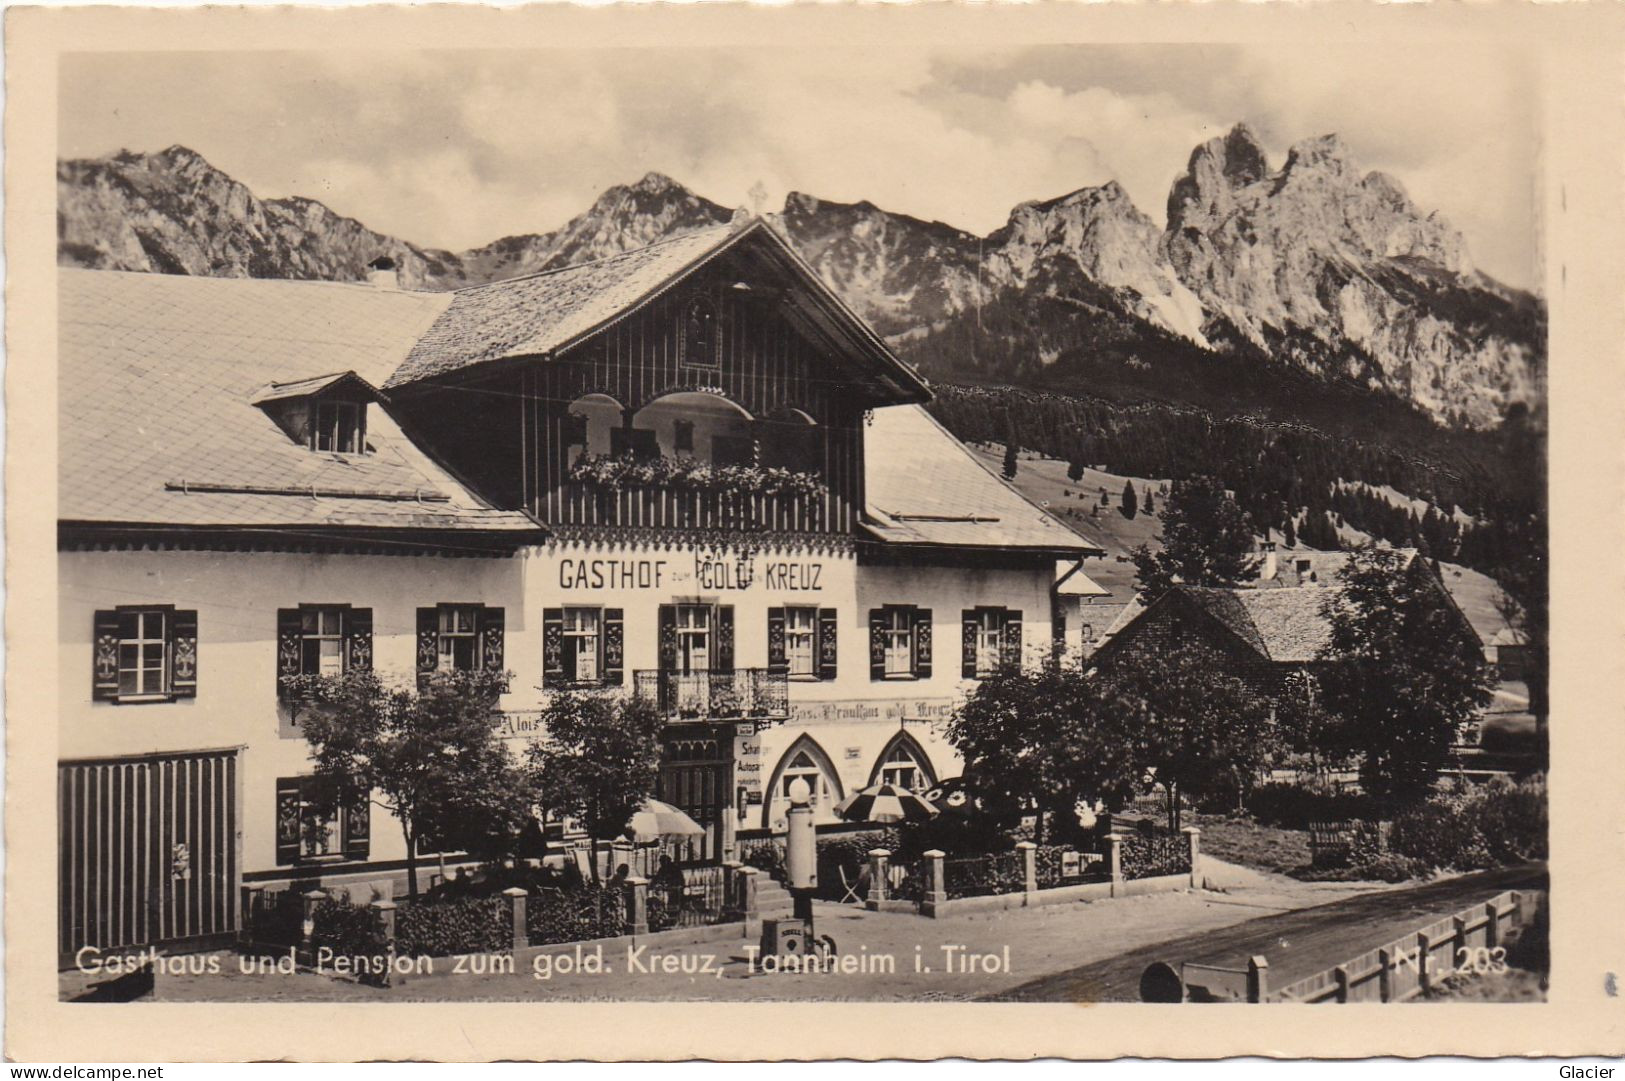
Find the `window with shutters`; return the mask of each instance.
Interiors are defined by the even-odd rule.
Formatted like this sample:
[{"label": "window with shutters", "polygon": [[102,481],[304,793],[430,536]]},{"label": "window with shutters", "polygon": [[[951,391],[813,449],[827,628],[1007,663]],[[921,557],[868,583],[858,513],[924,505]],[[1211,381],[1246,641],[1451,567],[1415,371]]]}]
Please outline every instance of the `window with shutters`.
[{"label": "window with shutters", "polygon": [[277,863],[284,864],[366,859],[370,853],[370,809],[367,799],[353,794],[347,799],[332,797],[332,790],[323,778],[312,776],[278,778],[276,819]]},{"label": "window with shutters", "polygon": [[417,674],[420,687],[426,684],[437,672],[480,671],[496,674],[505,672],[505,617],[503,608],[475,604],[445,603],[434,607],[419,608],[417,616]]},{"label": "window with shutters", "polygon": [[344,604],[305,604],[295,608],[279,609],[277,615],[277,660],[278,698],[287,700],[292,692],[290,684],[295,677],[336,677],[353,670],[366,670],[372,668],[372,610]]},{"label": "window with shutters", "polygon": [[767,614],[767,648],[769,669],[785,672],[788,678],[800,681],[834,680],[837,673],[837,614],[835,609],[806,606],[769,607]]},{"label": "window with shutters", "polygon": [[196,610],[177,610],[170,606],[129,606],[95,612],[93,641],[93,698],[121,702],[159,701],[195,696],[197,683],[198,643]]},{"label": "window with shutters", "polygon": [[966,678],[987,678],[1004,666],[1020,667],[1022,657],[1022,612],[1001,607],[987,606],[964,610],[963,615],[963,643],[962,676]]},{"label": "window with shutters", "polygon": [[927,679],[932,675],[932,611],[910,605],[888,605],[870,611],[870,671],[872,680]]},{"label": "window with shutters", "polygon": [[592,606],[563,607],[543,610],[543,686],[549,688],[571,688],[593,686],[618,686],[623,682],[624,622],[623,609]]}]

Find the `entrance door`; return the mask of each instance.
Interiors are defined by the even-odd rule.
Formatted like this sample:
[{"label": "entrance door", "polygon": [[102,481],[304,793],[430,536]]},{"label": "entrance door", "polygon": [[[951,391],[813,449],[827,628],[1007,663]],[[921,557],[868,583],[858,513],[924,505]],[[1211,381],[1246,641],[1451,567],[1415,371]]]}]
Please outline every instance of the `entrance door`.
[{"label": "entrance door", "polygon": [[61,763],[58,772],[59,888],[59,962],[69,967],[80,948],[93,945],[105,951],[152,945],[204,948],[232,941],[238,929],[237,753],[229,750],[123,759]]},{"label": "entrance door", "polygon": [[727,813],[730,809],[733,789],[732,728],[728,728],[725,738],[708,729],[698,732],[668,732],[664,740],[657,798],[681,809],[706,830],[705,835],[674,846],[681,860],[714,863],[720,861],[731,838]]}]

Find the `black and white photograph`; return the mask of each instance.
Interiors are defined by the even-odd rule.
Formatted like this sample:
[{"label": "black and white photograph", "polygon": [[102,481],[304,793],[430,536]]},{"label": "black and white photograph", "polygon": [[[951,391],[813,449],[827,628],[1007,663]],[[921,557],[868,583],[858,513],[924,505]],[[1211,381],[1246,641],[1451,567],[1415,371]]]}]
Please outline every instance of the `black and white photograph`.
[{"label": "black and white photograph", "polygon": [[[53,297],[54,472],[54,567],[7,568],[50,581],[46,675],[55,793],[8,815],[55,854],[35,882],[54,917],[55,1004],[122,1020],[178,1004],[1352,1004],[1421,1005],[1554,1005],[1570,979],[1593,1002],[1605,976],[1551,963],[1553,911],[1598,885],[1551,872],[1553,745],[1605,722],[1552,694],[1549,430],[1548,59],[1517,38],[979,42],[973,33],[758,44],[514,40],[499,48],[379,38],[369,45],[71,48],[56,54],[52,116],[34,118],[55,146]],[[1569,481],[1616,505],[1619,463],[1605,460]],[[1591,603],[1618,610],[1611,569]]]}]

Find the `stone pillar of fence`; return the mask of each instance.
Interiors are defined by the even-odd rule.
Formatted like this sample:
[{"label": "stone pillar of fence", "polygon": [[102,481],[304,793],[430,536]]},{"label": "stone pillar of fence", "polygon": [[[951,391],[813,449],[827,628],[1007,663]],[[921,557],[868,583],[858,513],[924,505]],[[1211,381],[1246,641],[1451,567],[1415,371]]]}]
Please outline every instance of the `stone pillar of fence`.
[{"label": "stone pillar of fence", "polygon": [[374,918],[377,938],[387,957],[392,957],[395,951],[396,941],[396,903],[388,898],[372,901],[368,906]]},{"label": "stone pillar of fence", "polygon": [[258,902],[263,893],[264,887],[256,884],[244,884],[240,890],[240,905],[239,940],[246,943],[254,940],[254,931],[253,922],[259,906]]},{"label": "stone pillar of fence", "polygon": [[629,876],[623,885],[625,902],[626,932],[634,936],[647,935],[649,931],[647,915],[649,880],[639,876]]},{"label": "stone pillar of fence", "polygon": [[865,907],[872,911],[878,910],[881,903],[889,898],[889,867],[890,851],[884,848],[877,848],[869,850],[870,878],[868,894],[865,900]]},{"label": "stone pillar of fence", "polygon": [[1247,976],[1247,1002],[1252,1003],[1264,1003],[1268,994],[1268,973],[1269,963],[1263,955],[1255,955],[1249,958]]},{"label": "stone pillar of fence", "polygon": [[1106,835],[1107,851],[1106,856],[1110,879],[1110,896],[1115,897],[1120,896],[1123,892],[1123,879],[1121,855],[1122,844],[1124,839],[1123,835],[1114,832]]},{"label": "stone pillar of fence", "polygon": [[925,886],[920,906],[921,914],[934,918],[947,901],[945,882],[945,852],[934,849],[922,854],[922,870],[925,877]]},{"label": "stone pillar of fence", "polygon": [[1200,829],[1196,827],[1183,827],[1182,832],[1185,836],[1187,845],[1190,869],[1189,874],[1190,889],[1200,889],[1203,885],[1200,869]]},{"label": "stone pillar of fence", "polygon": [[301,930],[300,953],[307,963],[314,963],[314,951],[313,942],[316,909],[320,902],[326,898],[325,892],[319,889],[313,889],[302,894],[302,906],[303,912]]},{"label": "stone pillar of fence", "polygon": [[528,891],[518,887],[510,887],[503,890],[501,896],[507,901],[511,934],[511,949],[516,951],[529,945],[527,922],[527,907]]},{"label": "stone pillar of fence", "polygon": [[1035,903],[1038,888],[1036,864],[1036,850],[1038,846],[1032,841],[1024,840],[1016,843],[1015,847],[1021,858],[1023,878],[1024,899],[1026,904],[1031,905]]},{"label": "stone pillar of fence", "polygon": [[757,877],[760,873],[757,868],[749,866],[740,867],[737,875],[738,885],[738,904],[744,923],[743,935],[748,940],[760,934],[760,914],[757,895]]},{"label": "stone pillar of fence", "polygon": [[739,902],[740,890],[740,884],[739,873],[744,865],[739,859],[729,859],[722,862],[723,874],[722,884],[723,888],[724,908],[730,913],[736,912],[742,907]]}]

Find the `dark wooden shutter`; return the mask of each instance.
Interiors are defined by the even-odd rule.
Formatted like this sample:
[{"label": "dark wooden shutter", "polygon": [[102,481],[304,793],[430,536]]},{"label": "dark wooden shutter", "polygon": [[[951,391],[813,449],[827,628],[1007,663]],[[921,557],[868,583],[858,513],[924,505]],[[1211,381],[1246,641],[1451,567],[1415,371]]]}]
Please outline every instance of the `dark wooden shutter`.
[{"label": "dark wooden shutter", "polygon": [[198,681],[198,619],[196,610],[175,610],[170,621],[169,650],[171,678],[170,692],[177,698],[196,697]]},{"label": "dark wooden shutter", "polygon": [[302,628],[301,610],[297,608],[282,608],[277,610],[277,637],[276,680],[277,696],[280,701],[288,698],[288,688],[283,681],[285,677],[295,677],[301,674]]},{"label": "dark wooden shutter", "polygon": [[932,609],[914,609],[913,614],[914,642],[914,674],[916,678],[925,679],[932,675]]},{"label": "dark wooden shutter", "polygon": [[505,671],[505,609],[500,607],[486,607],[479,610],[478,624],[481,652],[481,665],[486,672],[499,673]]},{"label": "dark wooden shutter", "polygon": [[885,633],[887,622],[887,612],[885,608],[871,609],[869,620],[870,677],[872,681],[884,680],[885,676]]},{"label": "dark wooden shutter", "polygon": [[819,609],[816,641],[818,674],[819,680],[834,680],[837,675],[837,645],[838,621],[836,608]]},{"label": "dark wooden shutter", "polygon": [[624,681],[624,610],[620,608],[605,608],[603,616],[601,682],[606,686],[621,686]]},{"label": "dark wooden shutter", "polygon": [[1004,616],[1001,637],[1001,661],[1004,665],[1019,669],[1023,659],[1023,618],[1021,610],[1008,610]]},{"label": "dark wooden shutter", "polygon": [[716,643],[714,669],[731,673],[734,669],[735,645],[734,622],[734,608],[730,605],[718,605],[717,610]]},{"label": "dark wooden shutter", "polygon": [[93,630],[93,699],[117,699],[119,686],[118,658],[120,641],[119,620],[117,610],[97,610],[94,615]]},{"label": "dark wooden shutter", "polygon": [[562,687],[567,681],[567,675],[564,669],[563,646],[563,608],[545,608],[543,612],[543,686]]},{"label": "dark wooden shutter", "polygon": [[370,854],[370,793],[362,793],[353,795],[345,811],[344,834],[344,855],[349,860],[366,860]]},{"label": "dark wooden shutter", "polygon": [[658,610],[658,658],[659,668],[663,671],[674,671],[677,667],[677,641],[676,636],[677,614],[676,605],[662,604]]},{"label": "dark wooden shutter", "polygon": [[976,650],[978,626],[978,612],[973,609],[962,610],[962,677],[968,679],[977,677]]},{"label": "dark wooden shutter", "polygon": [[291,864],[297,862],[300,852],[300,842],[302,819],[302,786],[300,777],[279,778],[276,783],[275,835],[276,845],[276,863],[281,864]]},{"label": "dark wooden shutter", "polygon": [[438,609],[434,607],[419,607],[417,611],[417,644],[416,667],[417,683],[420,690],[426,685],[436,670],[438,662]]},{"label": "dark wooden shutter", "polygon": [[785,632],[785,608],[775,607],[767,610],[767,662],[770,669],[782,669],[787,667]]},{"label": "dark wooden shutter", "polygon": [[373,613],[371,608],[346,608],[343,612],[343,627],[345,639],[345,671],[370,671],[373,666]]}]

